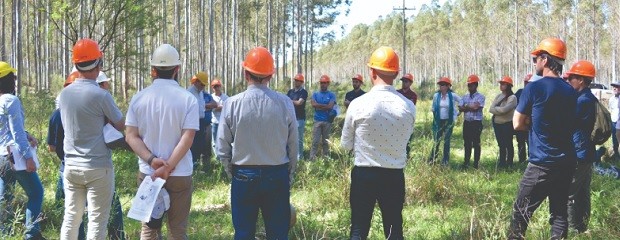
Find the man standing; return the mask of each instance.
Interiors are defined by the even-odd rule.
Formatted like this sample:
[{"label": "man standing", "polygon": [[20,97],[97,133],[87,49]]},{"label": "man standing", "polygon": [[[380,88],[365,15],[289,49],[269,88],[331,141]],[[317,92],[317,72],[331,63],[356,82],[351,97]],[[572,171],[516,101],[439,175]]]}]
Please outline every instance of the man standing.
[{"label": "man standing", "polygon": [[353,100],[365,94],[365,91],[364,91],[360,88],[363,83],[363,78],[361,74],[356,74],[356,75],[352,77],[352,82],[353,90],[346,93],[345,95],[344,106],[348,107]]},{"label": "man standing", "polygon": [[190,83],[192,84],[187,90],[196,98],[199,108],[205,110],[199,111],[199,130],[195,133],[192,145],[190,149],[194,166],[198,166],[199,160],[201,163],[201,170],[206,170],[211,156],[210,141],[206,141],[211,139],[211,134],[206,134],[211,131],[210,125],[211,119],[210,115],[211,111],[206,104],[205,100],[209,99],[212,100],[211,96],[205,97],[208,93],[204,92],[205,86],[208,85],[208,75],[204,72],[199,72],[191,78]]},{"label": "man standing", "polygon": [[595,145],[591,140],[591,134],[594,128],[594,124],[596,120],[596,105],[598,100],[592,93],[589,87],[594,78],[596,73],[594,65],[590,61],[581,60],[574,63],[568,73],[568,83],[576,90],[578,95],[577,102],[577,108],[576,130],[572,138],[576,149],[577,157],[577,164],[572,182],[569,189],[568,206],[568,217],[570,227],[581,233],[586,232],[590,214],[591,205],[590,196],[590,187],[592,176],[592,165],[596,158]]},{"label": "man standing", "polygon": [[[519,162],[522,163],[526,161],[527,159],[527,154],[526,156],[527,151],[528,139],[528,131],[526,130],[524,131],[515,131],[515,133],[518,145],[518,152]],[[532,74],[527,74],[524,79],[524,88],[526,87],[529,82],[532,76]],[[517,90],[515,94],[517,101],[518,102],[521,96],[522,91],[523,93],[523,88],[522,88],[518,90]]]},{"label": "man standing", "polygon": [[473,167],[477,169],[478,167],[481,154],[481,142],[480,138],[483,127],[482,122],[483,117],[482,113],[485,103],[485,96],[478,92],[477,89],[479,82],[479,77],[473,73],[467,80],[468,94],[463,95],[462,100],[462,105],[459,106],[459,110],[464,113],[463,131],[464,147],[464,159],[463,168],[468,168],[471,156],[472,149],[473,147],[474,157]]},{"label": "man standing", "polygon": [[614,95],[609,99],[608,108],[610,112],[612,121],[612,137],[613,159],[617,160],[620,158],[619,145],[618,139],[616,135],[616,125],[619,119],[620,111],[619,105],[620,103],[619,99],[620,95],[620,82],[615,82],[610,84],[612,85]]},{"label": "man standing", "polygon": [[319,81],[321,91],[312,93],[311,105],[315,110],[313,130],[312,132],[313,136],[310,156],[310,160],[314,160],[316,157],[319,145],[320,143],[322,146],[322,156],[329,156],[329,148],[327,139],[329,138],[329,134],[331,127],[330,116],[329,116],[336,102],[336,95],[328,89],[330,82],[330,78],[326,75],[322,75]]},{"label": "man standing", "polygon": [[417,95],[411,88],[411,86],[413,82],[414,77],[411,73],[407,73],[401,77],[402,87],[402,88],[396,91],[400,93],[408,99],[412,101],[414,105],[417,104]]},{"label": "man standing", "polygon": [[216,147],[219,158],[232,180],[231,189],[231,201],[232,219],[235,230],[234,239],[255,239],[256,225],[259,208],[263,216],[267,239],[288,239],[288,234],[290,215],[290,185],[295,169],[297,158],[297,124],[293,104],[287,96],[271,90],[268,86],[274,72],[274,61],[270,52],[265,47],[257,47],[249,51],[243,63],[244,75],[248,85],[247,90],[229,98],[225,103],[222,112]]},{"label": "man standing", "polygon": [[110,149],[104,144],[103,129],[106,118],[119,132],[124,130],[123,116],[109,92],[99,87],[95,80],[99,74],[103,63],[103,55],[97,42],[86,38],[77,41],[73,48],[73,62],[79,73],[78,78],[73,83],[62,90],[59,98],[60,112],[64,134],[65,168],[63,174],[65,198],[65,212],[60,235],[61,239],[77,239],[79,226],[82,221],[85,205],[88,200],[88,239],[105,239],[114,189],[114,172]]},{"label": "man standing", "polygon": [[552,239],[566,238],[568,229],[567,214],[567,207],[569,187],[576,165],[576,157],[575,146],[572,140],[575,131],[577,95],[574,89],[560,78],[564,61],[566,57],[566,45],[562,40],[555,38],[548,38],[543,40],[535,50],[531,52],[537,75],[544,77],[528,84],[524,89],[513,117],[514,130],[529,130],[529,163],[526,168],[520,183],[518,193],[514,204],[509,235],[509,239],[524,239],[529,222],[534,212],[548,196]]},{"label": "man standing", "polygon": [[397,55],[391,47],[381,47],[374,51],[368,63],[373,88],[367,93],[351,104],[347,112],[342,133],[341,146],[348,150],[354,150],[355,156],[354,167],[351,174],[350,202],[351,206],[351,222],[350,239],[367,239],[375,203],[378,202],[383,218],[384,235],[386,239],[403,239],[403,226],[402,211],[405,198],[405,184],[403,168],[406,164],[407,156],[404,150],[408,140],[413,131],[413,124],[415,120],[416,109],[414,104],[396,91],[392,84],[399,71],[399,60]]},{"label": "man standing", "polygon": [[289,90],[286,95],[292,100],[295,110],[296,117],[298,125],[298,159],[302,159],[303,155],[303,147],[305,128],[306,113],[305,112],[306,101],[308,96],[308,92],[303,88],[304,84],[304,75],[298,72],[293,79],[294,81],[294,88]]},{"label": "man standing", "polygon": [[[193,168],[192,157],[189,151],[195,134],[199,129],[199,113],[204,109],[199,107],[197,98],[178,85],[178,74],[181,63],[177,50],[169,44],[162,44],[153,52],[150,63],[152,75],[154,79],[152,84],[132,97],[128,110],[126,123],[127,127],[126,140],[138,157],[139,171],[138,184],[146,177],[161,178],[167,181],[163,187],[170,194],[170,207],[167,213],[168,223],[168,239],[187,239],[187,229],[193,189],[192,182],[192,174]],[[161,239],[163,236],[161,232],[161,226],[155,226],[151,223],[142,223],[141,239]]]},{"label": "man standing", "polygon": [[218,105],[212,109],[213,114],[211,119],[212,127],[212,146],[214,150],[217,137],[217,133],[219,124],[219,120],[221,115],[221,111],[224,103],[228,98],[226,94],[222,92],[222,82],[218,79],[214,79],[211,83],[211,87],[213,91],[212,97],[214,102]]}]

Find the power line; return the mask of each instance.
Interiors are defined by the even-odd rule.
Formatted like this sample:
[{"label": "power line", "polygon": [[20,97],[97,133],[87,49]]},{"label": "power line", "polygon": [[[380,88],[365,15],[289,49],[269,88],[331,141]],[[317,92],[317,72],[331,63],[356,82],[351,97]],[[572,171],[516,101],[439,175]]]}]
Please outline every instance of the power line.
[{"label": "power line", "polygon": [[416,10],[414,6],[414,8],[407,8],[405,2],[405,0],[403,0],[402,7],[398,8],[394,7],[393,10],[401,10],[402,12],[403,27],[402,34],[402,56],[403,61],[402,68],[402,72],[403,74],[407,73],[406,50],[406,16],[405,11],[410,10]]}]

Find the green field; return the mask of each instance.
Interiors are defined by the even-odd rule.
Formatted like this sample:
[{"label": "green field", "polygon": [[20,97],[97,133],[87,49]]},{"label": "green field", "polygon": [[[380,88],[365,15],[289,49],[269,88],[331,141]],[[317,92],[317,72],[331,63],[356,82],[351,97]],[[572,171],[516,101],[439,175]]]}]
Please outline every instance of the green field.
[{"label": "green field", "polygon": [[[512,205],[525,164],[517,165],[512,169],[496,169],[497,148],[490,122],[490,115],[486,107],[482,144],[482,157],[480,169],[461,170],[459,165],[463,162],[462,119],[456,125],[453,135],[450,165],[446,167],[428,165],[422,160],[427,158],[432,146],[430,100],[434,85],[415,90],[420,94],[411,158],[405,170],[406,178],[406,200],[403,213],[405,222],[405,236],[410,239],[505,239],[509,224]],[[291,200],[298,212],[297,223],[289,234],[292,239],[344,239],[348,237],[350,214],[348,199],[352,156],[338,146],[342,120],[342,115],[337,119],[331,140],[332,153],[330,157],[311,162],[301,160],[291,192]],[[208,173],[194,173],[194,192],[188,233],[191,239],[233,239],[233,230],[230,212],[229,182],[218,163],[212,160],[213,168]],[[46,151],[45,142],[48,118],[53,108],[54,93],[29,93],[22,96],[27,117],[26,128],[36,135],[40,142],[39,155],[42,161],[38,171],[45,189],[42,226],[46,239],[58,239],[63,214],[54,201],[54,195],[58,173],[58,161],[55,155]],[[620,235],[620,197],[619,180],[595,175],[592,184],[592,214],[589,231],[583,234],[570,233],[569,239],[618,239]],[[113,155],[116,173],[116,184],[125,214],[137,189],[137,159],[131,152],[117,151]],[[535,214],[528,231],[528,239],[544,239],[549,237],[548,210],[545,202]],[[383,239],[381,217],[377,208],[373,217],[370,239]],[[139,222],[125,217],[125,228],[128,239],[139,239]],[[486,96],[488,104],[498,91],[496,85],[488,84],[481,90]],[[306,121],[305,156],[309,152],[312,121]],[[22,214],[26,198],[18,186],[17,203],[21,207],[17,214]],[[348,83],[340,86],[333,86],[340,100],[349,88]],[[265,239],[264,229],[260,220],[257,238]],[[23,226],[16,221],[13,228],[15,232],[21,233]],[[464,85],[456,89],[460,96],[465,93]],[[22,239],[22,234],[14,234],[7,239]],[[364,89],[370,89],[367,82]],[[308,112],[309,119],[313,112]]]}]

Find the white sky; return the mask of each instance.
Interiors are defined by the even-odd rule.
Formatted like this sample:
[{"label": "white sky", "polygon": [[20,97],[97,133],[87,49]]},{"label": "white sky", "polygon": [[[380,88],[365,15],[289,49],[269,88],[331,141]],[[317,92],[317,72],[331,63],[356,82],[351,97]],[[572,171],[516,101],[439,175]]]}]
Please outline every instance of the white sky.
[{"label": "white sky", "polygon": [[[345,16],[344,7],[337,19],[336,22],[328,31],[333,29],[336,34],[336,39],[343,38],[340,28],[343,24],[345,28],[345,35],[349,33],[354,26],[361,23],[369,25],[376,21],[381,16],[385,16],[394,11],[393,8],[402,8],[403,4],[403,0],[352,0],[349,15]],[[410,16],[417,13],[423,4],[430,4],[432,0],[405,0],[405,6],[408,8],[415,8],[415,10],[407,10],[405,15]],[[446,0],[439,0],[439,4],[442,5]],[[403,11],[399,10],[397,11],[401,12]]]}]

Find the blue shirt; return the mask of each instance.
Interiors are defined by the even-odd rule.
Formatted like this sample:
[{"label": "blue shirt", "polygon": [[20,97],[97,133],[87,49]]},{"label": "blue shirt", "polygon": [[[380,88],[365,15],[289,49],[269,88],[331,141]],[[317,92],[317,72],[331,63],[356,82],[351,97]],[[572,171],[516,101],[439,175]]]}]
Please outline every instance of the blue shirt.
[{"label": "blue shirt", "polygon": [[[325,92],[320,91],[318,92],[314,92],[312,96],[312,98],[316,103],[323,104],[329,104],[330,102],[334,102],[334,104],[336,100],[336,96],[333,92],[329,91],[325,91]],[[330,111],[326,110],[321,110],[315,109],[315,113],[314,118],[315,121],[321,121],[326,122],[330,119],[329,118]]]},{"label": "blue shirt", "polygon": [[[212,109],[208,109],[208,111],[205,107],[204,115],[205,121],[208,125],[209,124],[211,123],[212,113]],[[208,92],[204,91],[203,90],[204,102],[206,105],[214,100],[212,96]],[[204,109],[204,106],[203,107]]]},{"label": "blue shirt", "polygon": [[49,120],[48,129],[47,144],[55,147],[56,156],[57,155],[61,161],[61,165],[60,170],[63,171],[64,167],[64,148],[63,150],[64,145],[63,140],[64,142],[64,129],[62,125],[60,110],[56,109],[52,114]]},{"label": "blue shirt", "polygon": [[8,155],[7,146],[15,144],[18,150],[25,159],[33,158],[30,149],[30,145],[27,139],[27,135],[24,128],[24,114],[20,100],[15,96],[11,94],[2,94],[0,97],[0,155]]},{"label": "blue shirt", "polygon": [[578,93],[576,112],[577,119],[576,124],[577,129],[573,135],[573,140],[576,149],[577,159],[579,161],[593,162],[595,158],[595,146],[591,140],[591,134],[593,130],[596,117],[596,102],[598,101],[589,88],[587,88]]},{"label": "blue shirt", "polygon": [[516,110],[520,113],[531,117],[531,128],[529,132],[529,162],[536,164],[574,164],[576,160],[575,146],[572,140],[572,136],[575,131],[577,95],[576,91],[569,85],[559,78],[545,77],[537,81],[529,83],[524,89],[519,100]]}]

